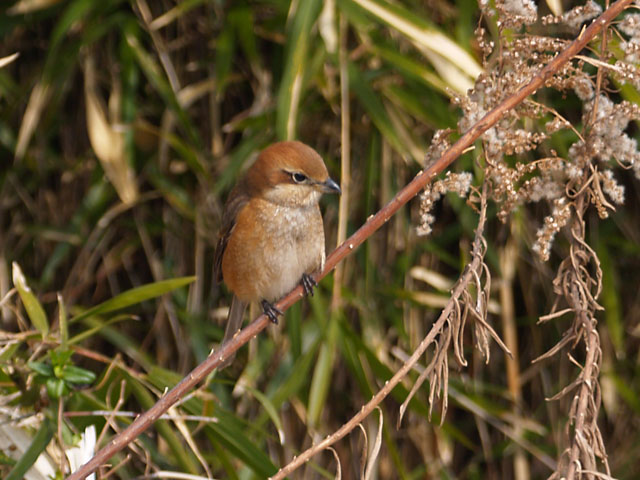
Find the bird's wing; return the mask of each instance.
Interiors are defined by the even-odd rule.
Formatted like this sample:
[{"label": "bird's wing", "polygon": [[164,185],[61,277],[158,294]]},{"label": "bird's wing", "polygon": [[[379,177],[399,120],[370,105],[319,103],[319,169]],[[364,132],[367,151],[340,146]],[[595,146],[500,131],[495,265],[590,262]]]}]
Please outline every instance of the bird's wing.
[{"label": "bird's wing", "polygon": [[229,196],[225,205],[220,232],[220,236],[218,241],[214,255],[214,272],[215,278],[219,283],[222,279],[222,260],[225,249],[236,222],[236,218],[244,206],[248,203],[250,198],[242,184],[238,184],[232,191]]}]

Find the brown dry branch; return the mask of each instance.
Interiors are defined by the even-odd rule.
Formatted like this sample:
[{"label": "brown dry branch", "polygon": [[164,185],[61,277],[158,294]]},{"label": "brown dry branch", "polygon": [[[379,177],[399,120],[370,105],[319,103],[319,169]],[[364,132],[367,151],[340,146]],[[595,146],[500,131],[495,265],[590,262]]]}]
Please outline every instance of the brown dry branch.
[{"label": "brown dry branch", "polygon": [[[565,431],[565,446],[551,479],[580,479],[611,478],[603,440],[597,422],[601,399],[598,377],[601,364],[600,340],[595,313],[602,308],[597,303],[602,287],[602,274],[597,256],[587,244],[583,217],[588,207],[593,204],[600,218],[607,218],[615,205],[624,203],[624,187],[616,183],[611,164],[634,171],[640,179],[640,154],[636,141],[626,132],[629,121],[640,119],[640,107],[628,101],[616,102],[608,78],[640,85],[637,51],[640,37],[637,13],[620,22],[619,30],[629,37],[628,41],[621,36],[626,63],[619,60],[612,66],[613,53],[608,47],[606,29],[601,36],[599,60],[582,55],[576,57],[576,62],[566,64],[545,82],[545,86],[564,93],[572,90],[583,103],[582,132],[578,131],[558,114],[538,102],[528,101],[514,109],[483,137],[487,168],[483,171],[493,182],[492,198],[499,204],[498,218],[505,221],[518,205],[547,199],[553,209],[538,232],[533,249],[544,261],[549,259],[554,237],[567,226],[570,248],[569,256],[560,264],[554,285],[557,298],[551,313],[541,318],[541,323],[571,312],[574,320],[559,342],[537,360],[548,359],[570,346],[569,360],[580,369],[578,376],[550,400],[569,398],[570,406]],[[479,78],[471,94],[457,100],[467,115],[461,123],[500,101],[505,91],[523,81],[523,77],[537,68],[538,57],[547,58],[563,48],[561,41],[526,34],[513,38],[511,32],[501,37],[496,69],[487,66],[487,73]],[[565,160],[552,151],[549,157],[531,162],[516,161],[515,165],[503,157],[531,152],[553,132],[571,128],[579,139],[571,145]],[[596,15],[600,7],[590,0],[587,5],[575,8],[553,22],[578,26],[586,19]],[[553,114],[555,118],[546,124],[546,134],[532,133],[525,122],[528,118],[541,119],[544,112]],[[584,64],[596,67],[597,73],[594,83]],[[488,16],[494,15],[488,2],[482,11]],[[483,50],[489,54],[493,47],[484,41]],[[499,8],[499,22],[509,12]],[[567,303],[569,308],[558,311],[560,303]]]},{"label": "brown dry branch", "polygon": [[[569,359],[580,368],[577,378],[549,400],[559,400],[571,396],[568,420],[565,427],[566,446],[561,455],[556,470],[549,479],[581,479],[612,478],[604,444],[597,420],[601,402],[599,375],[602,359],[596,312],[603,309],[597,302],[602,290],[602,272],[597,255],[587,243],[584,215],[589,205],[594,204],[600,218],[605,218],[614,207],[604,198],[603,189],[617,203],[623,199],[623,193],[620,187],[606,185],[611,176],[611,170],[601,171],[597,160],[618,156],[602,146],[607,144],[607,136],[616,131],[609,122],[619,122],[622,126],[627,118],[611,114],[615,109],[619,111],[627,109],[625,102],[615,107],[603,94],[607,52],[607,30],[602,35],[600,59],[592,101],[587,103],[583,117],[585,126],[574,158],[582,168],[582,174],[576,177],[567,187],[563,203],[562,223],[569,225],[570,254],[561,263],[553,283],[556,300],[551,313],[541,318],[541,322],[569,313],[573,314],[571,325],[557,345],[535,361],[550,358],[569,345],[572,351],[584,350],[583,365],[570,354]],[[556,312],[558,305],[563,299],[570,308]]]},{"label": "brown dry branch", "polygon": [[[446,412],[448,392],[448,359],[449,347],[452,342],[456,345],[460,343],[466,317],[472,310],[475,318],[486,315],[487,291],[481,287],[480,276],[485,271],[484,256],[486,245],[483,235],[486,221],[486,210],[487,198],[486,187],[481,196],[481,207],[472,250],[472,258],[452,290],[450,299],[431,329],[412,354],[397,371],[358,413],[336,431],[294,458],[269,479],[278,480],[282,479],[304,464],[319,452],[328,448],[353,430],[367,417],[413,368],[431,345],[435,345],[432,360],[420,375],[400,409],[399,424],[412,397],[427,377],[431,386],[429,395],[430,413],[436,397],[442,395],[442,418]],[[456,360],[462,364],[466,364],[457,347],[454,347]],[[477,299],[473,300],[469,290],[474,285],[477,289]],[[480,324],[482,338],[486,339],[485,324]],[[460,311],[463,303],[464,312]]]},{"label": "brown dry branch", "polygon": [[[466,268],[453,290],[449,302],[427,337],[432,337],[431,341],[435,346],[431,362],[421,373],[400,408],[399,425],[412,398],[428,377],[430,386],[429,403],[429,418],[431,415],[435,399],[442,395],[441,420],[443,423],[448,404],[448,360],[449,346],[452,342],[455,361],[461,366],[467,366],[463,353],[464,328],[469,314],[475,319],[474,328],[476,346],[488,362],[489,358],[488,337],[492,336],[506,353],[512,354],[486,320],[490,289],[490,273],[484,261],[486,250],[486,242],[483,235],[486,220],[487,188],[486,182],[480,198],[480,213],[471,255],[472,260]],[[434,329],[438,337],[432,336]],[[410,363],[410,359],[404,363]],[[429,346],[427,342],[425,349]]]},{"label": "brown dry branch", "polygon": [[[484,133],[505,116],[508,112],[535,92],[570,60],[576,55],[609,23],[631,4],[631,0],[618,0],[577,37],[566,49],[559,53],[543,68],[534,70],[529,81],[472,124],[461,138],[442,155],[440,159],[421,172],[386,205],[374,215],[357,231],[328,256],[324,270],[316,276],[316,280],[320,280],[334,269],[337,264],[350,254],[370,236],[383,225],[404,205],[421,191],[427,183],[446,168]],[[176,402],[199,383],[225,359],[267,327],[269,323],[267,316],[261,315],[219,350],[212,353],[209,357],[190,372],[187,376],[123,431],[114,437],[111,442],[97,452],[91,460],[69,476],[67,480],[81,480],[105,463],[116,453],[123,449],[149,427]],[[276,303],[277,307],[284,311],[303,296],[302,288],[298,287]],[[382,390],[387,393],[392,390],[386,387]],[[385,396],[376,397],[381,401]]]},{"label": "brown dry branch", "polygon": [[[572,325],[557,345],[540,357],[536,361],[548,358],[554,355],[567,345],[572,344],[574,348],[581,342],[584,346],[585,354],[584,365],[579,365],[580,373],[575,380],[549,400],[557,400],[564,398],[574,392],[569,413],[569,421],[566,426],[565,433],[568,445],[562,454],[557,469],[551,476],[553,480],[563,478],[570,480],[577,478],[595,479],[604,475],[586,472],[597,472],[597,459],[600,459],[606,470],[606,478],[610,478],[610,471],[603,442],[597,421],[601,400],[598,378],[602,356],[595,312],[603,308],[596,301],[601,289],[601,269],[596,254],[585,242],[585,225],[583,217],[589,202],[586,197],[588,193],[585,189],[582,195],[573,205],[574,214],[571,221],[571,243],[569,256],[562,261],[553,284],[556,295],[566,301],[574,315]],[[553,313],[540,320],[545,322],[555,314]],[[595,271],[595,278],[590,271],[590,265]],[[563,310],[557,314],[565,314],[568,310]]]}]

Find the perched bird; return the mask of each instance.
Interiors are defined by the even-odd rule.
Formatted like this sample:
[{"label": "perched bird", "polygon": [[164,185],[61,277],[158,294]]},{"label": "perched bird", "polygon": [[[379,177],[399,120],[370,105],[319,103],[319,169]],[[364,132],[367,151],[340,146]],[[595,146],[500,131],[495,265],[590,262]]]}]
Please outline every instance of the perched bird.
[{"label": "perched bird", "polygon": [[[330,178],[321,156],[311,147],[296,141],[285,141],[273,144],[262,151],[255,162],[231,192],[224,209],[220,236],[214,256],[214,272],[218,281],[223,280],[233,293],[223,344],[231,338],[241,327],[245,309],[250,302],[261,302],[264,313],[275,323],[281,311],[271,303],[290,291],[301,282],[306,294],[311,294],[315,283],[310,274],[323,269],[325,258],[325,241],[323,223],[318,201],[323,193],[341,193],[339,185]],[[223,368],[231,361],[232,357],[224,361]]]}]

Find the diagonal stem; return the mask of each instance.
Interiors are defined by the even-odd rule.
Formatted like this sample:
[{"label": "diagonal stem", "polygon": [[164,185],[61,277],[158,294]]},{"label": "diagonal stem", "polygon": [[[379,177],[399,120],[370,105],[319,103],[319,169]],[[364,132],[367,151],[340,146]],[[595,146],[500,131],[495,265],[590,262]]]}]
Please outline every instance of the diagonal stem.
[{"label": "diagonal stem", "polygon": [[[305,463],[317,453],[327,448],[348,434],[370,414],[398,384],[413,368],[429,347],[441,333],[450,316],[457,306],[457,302],[474,278],[474,274],[482,264],[483,256],[476,253],[482,249],[482,241],[486,219],[486,200],[483,195],[483,204],[481,209],[473,247],[472,262],[468,265],[452,290],[450,300],[445,307],[427,335],[421,342],[413,353],[393,376],[353,417],[336,431],[326,437],[320,442],[312,446],[296,457],[289,463],[282,468],[268,480],[281,480]],[[446,346],[438,352],[446,357],[447,351]],[[439,388],[432,388],[431,395],[435,395]],[[446,379],[443,400],[446,403]],[[437,366],[439,362],[435,360],[430,367]],[[427,378],[423,371],[422,377]]]}]

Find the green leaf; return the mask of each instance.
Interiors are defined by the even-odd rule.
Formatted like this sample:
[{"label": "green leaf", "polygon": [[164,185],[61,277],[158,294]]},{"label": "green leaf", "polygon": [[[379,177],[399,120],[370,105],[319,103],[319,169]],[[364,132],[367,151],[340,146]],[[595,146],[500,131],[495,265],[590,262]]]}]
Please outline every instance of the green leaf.
[{"label": "green leaf", "polygon": [[317,363],[316,363],[311,383],[309,395],[308,416],[308,423],[311,428],[315,428],[318,424],[328,396],[332,381],[332,373],[334,364],[338,329],[338,321],[336,315],[332,315],[328,328],[326,341],[321,345]]},{"label": "green leaf", "polygon": [[17,461],[13,459],[3,452],[0,451],[0,465],[8,465],[12,466],[16,464],[18,462]]},{"label": "green leaf", "polygon": [[71,29],[76,25],[83,22],[87,17],[89,13],[94,6],[94,2],[91,0],[77,0],[70,3],[68,7],[60,17],[52,33],[49,41],[50,43],[49,47],[51,51],[55,51],[60,45]]},{"label": "green leaf", "polygon": [[53,366],[40,362],[31,361],[26,364],[29,368],[37,373],[46,377],[51,377],[54,375]]},{"label": "green leaf", "polygon": [[111,299],[104,302],[73,317],[69,322],[76,322],[87,317],[111,312],[161,296],[171,291],[189,284],[195,280],[195,276],[183,277],[156,282],[131,289],[120,294]]},{"label": "green leaf", "polygon": [[39,456],[46,448],[54,434],[54,428],[53,424],[49,419],[45,418],[45,419],[29,447],[18,461],[12,470],[10,471],[5,480],[22,480],[27,472],[35,462]]},{"label": "green leaf", "polygon": [[408,9],[398,4],[393,4],[383,0],[350,0],[343,2],[342,6],[355,4],[369,14],[388,26],[391,30],[396,31],[407,37],[413,44],[434,66],[449,85],[460,93],[464,93],[471,85],[472,81],[482,72],[482,68],[470,54],[447,36],[426,20],[416,15]]},{"label": "green leaf", "polygon": [[374,54],[378,55],[392,66],[396,71],[400,71],[409,77],[420,82],[427,87],[433,88],[448,96],[450,94],[447,90],[448,86],[433,70],[428,68],[421,62],[417,61],[405,54],[400,53],[391,46],[381,45],[375,45],[370,48]]},{"label": "green leaf", "polygon": [[[98,334],[116,347],[116,350],[129,357],[135,362],[141,366],[144,370],[149,370],[152,360],[144,349],[140,349],[140,343],[129,335],[125,330],[113,327],[113,325],[123,318],[133,318],[129,315],[116,315],[117,321],[104,321],[103,317],[99,315],[92,315],[82,319],[82,323],[86,324],[90,328],[86,332],[91,332],[91,336]],[[71,340],[72,343],[77,337]]]},{"label": "green leaf", "polygon": [[164,198],[179,212],[191,221],[195,221],[195,207],[193,203],[193,199],[190,193],[165,176],[157,167],[152,165],[148,170],[149,180],[153,186],[162,193]]},{"label": "green leaf", "polygon": [[235,48],[234,23],[228,21],[216,39],[215,44],[215,76],[217,84],[217,95],[221,98],[223,97],[228,81],[234,56]]},{"label": "green leaf", "polygon": [[57,366],[62,367],[67,364],[68,364],[73,354],[73,350],[68,349],[57,348],[59,349],[51,350],[49,353],[52,365],[55,367]]},{"label": "green leaf", "polygon": [[274,474],[277,470],[268,456],[251,441],[238,427],[238,422],[233,419],[230,415],[225,415],[220,412],[218,413],[219,423],[212,423],[207,425],[207,433],[211,434],[213,440],[219,442],[233,454],[255,472],[258,478],[266,478]]},{"label": "green leaf", "polygon": [[237,30],[237,37],[244,53],[252,66],[257,69],[260,66],[261,60],[257,42],[255,28],[256,21],[252,9],[246,6],[242,6],[234,9],[229,15],[230,22],[234,24]]},{"label": "green leaf", "polygon": [[355,64],[349,62],[349,77],[350,87],[366,111],[369,117],[387,140],[398,152],[405,155],[409,153],[403,144],[392,122],[379,95],[371,88],[372,79],[369,75],[366,79]]},{"label": "green leaf", "polygon": [[268,139],[262,130],[251,136],[247,136],[244,140],[230,155],[229,167],[227,167],[217,179],[212,189],[212,193],[219,194],[225,189],[231,187],[235,182],[245,161],[249,158],[252,153],[261,148],[267,143]]},{"label": "green leaf", "polygon": [[[171,426],[169,422],[165,420],[158,420],[153,426],[166,443],[172,453],[180,468],[186,472],[194,474],[198,473],[198,466],[197,459],[183,443],[175,428]],[[126,373],[128,387],[132,390],[133,394],[144,409],[149,409],[158,400],[149,393],[147,387],[138,379]]]},{"label": "green leaf", "polygon": [[302,94],[302,80],[309,61],[309,45],[311,41],[312,25],[319,12],[320,2],[316,0],[307,0],[297,4],[290,30],[287,34],[286,59],[283,76],[278,93],[276,128],[277,134],[280,139],[294,139],[298,108]]},{"label": "green leaf", "polygon": [[[137,37],[127,31],[125,34],[126,41],[141,69],[143,71],[149,82],[162,97],[164,101],[174,114],[179,124],[185,132],[187,137],[195,150],[204,151],[202,140],[197,130],[192,123],[190,118],[182,107],[177,97],[164,73],[153,56],[148,53],[143,47]],[[202,162],[198,160],[196,173],[207,175],[207,170]]]},{"label": "green leaf", "polygon": [[258,390],[251,387],[247,385],[243,387],[254,395],[254,396],[260,403],[274,424],[278,432],[279,439],[281,444],[284,444],[285,439],[284,436],[284,429],[281,421],[274,404],[271,401],[268,397]]},{"label": "green leaf", "polygon": [[71,345],[77,344],[99,332],[103,329],[109,326],[122,321],[131,320],[135,318],[132,314],[121,314],[115,316],[104,322],[94,323],[92,327],[82,331],[82,332],[68,340],[70,341],[67,342]]},{"label": "green leaf", "polygon": [[[287,377],[282,383],[270,384],[267,393],[271,399],[272,403],[278,408],[290,398],[298,393],[309,382],[311,369],[313,365],[313,361],[316,357],[317,351],[319,346],[319,342],[314,342],[302,356],[298,358],[291,368],[287,370]],[[276,374],[274,381],[278,379]],[[258,421],[263,421],[262,418]]]},{"label": "green leaf", "polygon": [[0,350],[0,364],[4,363],[8,363],[10,359],[12,359],[22,344],[22,342],[17,342],[5,346],[5,347]]},{"label": "green leaf", "polygon": [[69,389],[63,379],[52,377],[47,379],[46,384],[47,392],[50,398],[55,399],[59,399],[68,394],[69,393]]},{"label": "green leaf", "polygon": [[63,299],[60,293],[57,294],[59,315],[58,316],[59,320],[60,338],[60,344],[62,349],[66,349],[66,347],[68,340],[68,317],[66,307]]},{"label": "green leaf", "polygon": [[72,365],[68,365],[63,368],[61,378],[65,381],[70,383],[81,384],[91,384],[96,379],[96,375],[91,371]]},{"label": "green leaf", "polygon": [[19,294],[28,316],[35,328],[41,333],[43,338],[48,334],[49,326],[43,307],[28,285],[20,267],[15,261],[12,265],[13,271],[13,282]]}]

